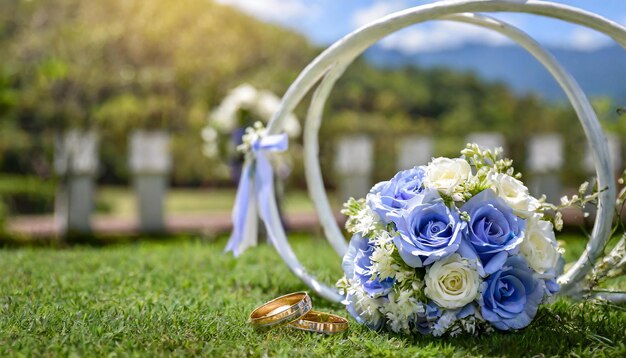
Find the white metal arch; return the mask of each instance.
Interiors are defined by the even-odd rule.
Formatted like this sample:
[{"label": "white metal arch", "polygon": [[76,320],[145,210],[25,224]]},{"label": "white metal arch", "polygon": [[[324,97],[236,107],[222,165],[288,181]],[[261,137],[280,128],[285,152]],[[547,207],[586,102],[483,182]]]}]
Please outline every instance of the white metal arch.
[{"label": "white metal arch", "polygon": [[[587,273],[606,242],[610,232],[614,206],[615,188],[613,181],[611,164],[608,158],[608,148],[595,114],[588,100],[575,81],[542,47],[521,31],[501,21],[475,14],[462,14],[467,11],[520,12],[536,14],[565,20],[595,29],[614,38],[622,47],[626,48],[626,28],[592,13],[564,5],[540,1],[467,0],[463,1],[446,1],[412,8],[389,15],[348,35],[327,49],[305,68],[284,96],[279,109],[269,123],[269,134],[278,133],[285,118],[322,76],[326,76],[316,91],[310,107],[305,128],[305,163],[310,193],[318,211],[328,239],[339,254],[345,252],[346,244],[331,212],[323,185],[317,154],[317,136],[324,104],[334,84],[346,68],[356,57],[381,38],[404,27],[429,20],[440,19],[466,22],[494,30],[517,42],[537,58],[557,80],[570,99],[592,148],[600,188],[607,188],[600,196],[600,203],[591,239],[585,251],[573,267],[560,278],[565,294],[576,292],[576,285]],[[333,301],[340,301],[342,297],[334,289],[320,283],[304,269],[291,249],[280,221],[275,201],[270,199],[271,213],[268,225],[275,239],[276,249],[292,271],[318,294]]]}]

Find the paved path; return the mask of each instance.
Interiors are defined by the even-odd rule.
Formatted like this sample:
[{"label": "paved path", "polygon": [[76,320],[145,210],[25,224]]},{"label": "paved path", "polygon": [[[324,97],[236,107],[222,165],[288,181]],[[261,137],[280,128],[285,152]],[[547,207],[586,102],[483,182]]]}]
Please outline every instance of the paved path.
[{"label": "paved path", "polygon": [[[170,215],[166,220],[166,228],[168,233],[199,233],[216,234],[228,232],[233,228],[230,213],[211,213],[209,214],[198,214]],[[11,218],[8,222],[8,231],[35,237],[47,237],[54,236],[59,232],[53,216],[23,216]],[[95,216],[92,222],[94,231],[104,235],[131,235],[139,233],[137,220],[132,218],[105,216]],[[315,230],[320,226],[316,215],[312,213],[295,213],[287,215],[286,221],[288,228],[299,231],[306,231]],[[342,220],[339,216],[337,220]]]}]

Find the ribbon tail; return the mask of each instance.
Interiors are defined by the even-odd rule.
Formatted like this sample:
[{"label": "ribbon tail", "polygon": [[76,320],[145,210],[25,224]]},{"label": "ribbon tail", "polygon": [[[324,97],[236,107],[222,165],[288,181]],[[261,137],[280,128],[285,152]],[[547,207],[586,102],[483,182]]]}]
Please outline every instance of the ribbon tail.
[{"label": "ribbon tail", "polygon": [[[255,195],[250,195],[250,199],[244,226],[243,237],[238,248],[238,252],[241,253],[245,251],[249,247],[257,246],[258,240],[258,225],[259,221],[258,217],[257,202]],[[254,182],[251,192],[254,193]]]},{"label": "ribbon tail", "polygon": [[[244,166],[238,187],[232,214],[233,230],[224,252],[233,252],[235,257],[239,256],[248,246],[242,245],[246,240],[246,236],[255,233],[257,224],[256,220],[250,220],[249,217],[253,215],[256,216],[256,206],[254,202],[253,194],[254,178],[252,177],[251,164],[247,162]],[[254,225],[254,228],[249,226]]]},{"label": "ribbon tail", "polygon": [[274,246],[276,242],[276,236],[272,229],[272,225],[270,224],[271,216],[271,206],[270,204],[275,195],[274,186],[273,169],[269,161],[262,152],[257,157],[257,167],[255,180],[256,186],[258,214],[262,221],[264,222],[268,238]]}]

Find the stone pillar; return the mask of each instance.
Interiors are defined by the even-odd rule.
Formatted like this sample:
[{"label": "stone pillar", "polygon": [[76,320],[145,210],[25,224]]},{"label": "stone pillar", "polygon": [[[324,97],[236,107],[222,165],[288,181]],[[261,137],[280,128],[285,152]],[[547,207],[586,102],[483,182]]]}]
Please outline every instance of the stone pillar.
[{"label": "stone pillar", "polygon": [[530,179],[528,186],[531,194],[537,197],[545,194],[549,202],[558,204],[563,193],[562,186],[559,176],[559,172],[564,162],[563,151],[563,140],[560,134],[541,134],[531,137],[527,150],[528,151],[527,164]]},{"label": "stone pillar", "polygon": [[61,179],[57,191],[55,206],[55,219],[59,232],[63,235],[69,232],[82,233],[89,233],[91,229],[91,215],[94,207],[95,179],[98,168],[98,135],[92,131],[70,130],[56,138],[54,167],[57,174]]},{"label": "stone pillar", "polygon": [[129,164],[133,178],[133,183],[136,193],[140,227],[141,232],[161,232],[165,231],[164,210],[164,202],[168,186],[168,179],[171,166],[171,160],[169,148],[169,134],[163,131],[140,131],[132,132],[130,139],[130,160]]},{"label": "stone pillar", "polygon": [[492,150],[500,146],[506,153],[506,144],[505,137],[501,133],[493,132],[476,132],[468,135],[466,139],[468,143],[475,143],[484,148]]},{"label": "stone pillar", "polygon": [[359,198],[363,197],[370,191],[372,184],[373,154],[373,141],[367,136],[361,135],[340,138],[336,148],[335,169],[338,179],[338,198],[344,203],[349,197]]},{"label": "stone pillar", "polygon": [[412,168],[416,166],[428,164],[431,160],[433,155],[433,142],[432,138],[421,136],[414,136],[408,137],[400,141],[398,150],[397,165],[398,171]]}]

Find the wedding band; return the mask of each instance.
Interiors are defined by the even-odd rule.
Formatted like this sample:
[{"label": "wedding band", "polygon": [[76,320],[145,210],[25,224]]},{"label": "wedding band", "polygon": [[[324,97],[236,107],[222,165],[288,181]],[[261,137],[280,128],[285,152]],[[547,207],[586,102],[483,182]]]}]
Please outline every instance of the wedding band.
[{"label": "wedding band", "polygon": [[346,331],[349,325],[348,320],[337,315],[321,312],[311,310],[311,311],[306,314],[298,320],[291,323],[289,325],[294,328],[307,331],[319,333],[330,334],[338,333]]},{"label": "wedding band", "polygon": [[270,301],[255,309],[249,316],[249,323],[256,328],[267,328],[286,324],[297,320],[308,313],[312,308],[312,304],[309,295],[305,292],[297,292],[282,296]]}]

